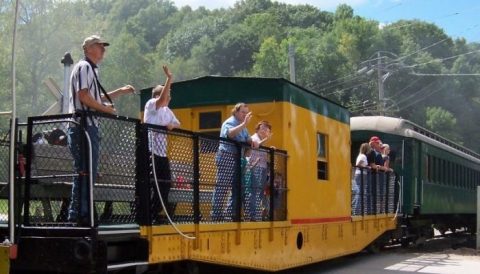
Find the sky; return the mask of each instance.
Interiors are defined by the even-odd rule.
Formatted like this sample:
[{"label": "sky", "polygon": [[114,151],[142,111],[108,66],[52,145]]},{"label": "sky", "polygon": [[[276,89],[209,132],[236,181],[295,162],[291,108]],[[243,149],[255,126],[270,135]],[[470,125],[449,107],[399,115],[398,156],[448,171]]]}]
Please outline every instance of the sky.
[{"label": "sky", "polygon": [[[370,19],[376,20],[382,25],[392,23],[401,19],[417,19],[435,24],[441,28],[450,36],[454,38],[464,37],[469,42],[480,42],[480,5],[480,1],[476,0],[278,0],[276,1],[291,4],[310,4],[322,10],[330,11],[334,11],[337,6],[343,3],[347,4],[353,8],[355,14]],[[195,9],[202,5],[209,9],[232,7],[237,0],[173,0],[178,8],[187,5]]]}]

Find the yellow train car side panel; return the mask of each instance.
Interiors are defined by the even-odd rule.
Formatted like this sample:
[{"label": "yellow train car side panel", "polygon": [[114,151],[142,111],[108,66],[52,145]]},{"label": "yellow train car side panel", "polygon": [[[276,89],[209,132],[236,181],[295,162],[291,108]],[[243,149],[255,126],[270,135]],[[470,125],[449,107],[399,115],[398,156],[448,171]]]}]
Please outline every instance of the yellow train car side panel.
[{"label": "yellow train car side panel", "polygon": [[[202,225],[195,240],[187,240],[168,227],[141,228],[144,234],[149,228],[154,231],[152,237],[150,263],[158,263],[182,260],[191,260],[263,270],[276,271],[321,261],[359,252],[385,231],[395,227],[395,221],[390,217],[381,217],[341,223],[328,223],[309,225],[291,225],[287,222],[278,222],[272,225],[268,223],[251,223],[211,225]],[[183,225],[179,228],[190,235],[195,235],[195,231],[191,225]]]},{"label": "yellow train car side panel", "polygon": [[256,122],[267,120],[272,124],[273,136],[266,145],[287,151],[287,220],[268,222],[246,222],[204,223],[209,217],[208,209],[202,212],[203,220],[198,224],[179,225],[180,231],[196,237],[193,241],[182,237],[168,225],[141,228],[141,234],[150,239],[150,264],[181,260],[193,260],[262,270],[275,271],[321,261],[361,251],[385,232],[395,228],[396,222],[392,214],[360,217],[351,217],[351,187],[350,134],[348,111],[341,107],[283,79],[271,79],[220,77],[206,77],[181,83],[173,88],[179,96],[189,98],[175,102],[173,109],[184,129],[218,135],[221,123],[231,115],[230,110],[237,102],[245,100],[254,115],[247,129],[253,135]]},{"label": "yellow train car side panel", "polygon": [[[345,218],[350,216],[350,152],[348,148],[350,144],[350,133],[348,125],[291,104],[284,104],[284,119],[285,123],[283,148],[290,152],[294,151],[296,153],[289,153],[288,170],[289,198],[289,215],[290,219],[329,218]],[[320,180],[317,176],[318,169],[317,164],[317,132],[326,136],[328,172],[326,180]]]},{"label": "yellow train car side panel", "polygon": [[0,273],[9,273],[10,269],[10,260],[9,256],[10,252],[10,246],[2,245],[0,245]]}]

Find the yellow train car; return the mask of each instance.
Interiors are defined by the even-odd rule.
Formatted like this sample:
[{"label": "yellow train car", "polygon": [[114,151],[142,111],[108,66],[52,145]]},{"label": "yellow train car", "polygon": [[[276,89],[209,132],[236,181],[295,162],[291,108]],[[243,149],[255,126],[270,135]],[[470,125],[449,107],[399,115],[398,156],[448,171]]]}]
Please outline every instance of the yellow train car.
[{"label": "yellow train car", "polygon": [[[322,261],[361,251],[365,247],[385,242],[396,225],[394,180],[380,180],[379,174],[371,174],[372,182],[360,180],[361,196],[353,204],[350,126],[350,117],[347,109],[285,79],[225,77],[203,77],[173,84],[171,107],[182,125],[180,129],[168,130],[164,127],[142,123],[139,119],[96,113],[77,113],[74,121],[71,114],[29,117],[27,123],[19,125],[19,130],[25,132],[26,143],[17,143],[18,172],[13,185],[18,187],[12,198],[6,191],[0,192],[0,199],[5,206],[10,198],[15,199],[12,217],[0,220],[0,236],[13,235],[12,246],[0,247],[0,269],[6,273],[150,273],[162,270],[163,266],[186,264],[191,274],[198,270],[193,262],[202,262],[269,271],[277,271]],[[98,151],[98,174],[81,187],[89,196],[80,203],[87,203],[89,217],[76,222],[67,219],[72,189],[72,179],[77,176],[69,147],[56,139],[70,122],[82,127],[93,114],[97,118],[101,139]],[[222,122],[230,117],[232,107],[239,102],[245,102],[254,115],[247,128],[252,135],[256,123],[265,119],[272,125],[273,135],[267,147],[255,148],[218,137]],[[254,187],[244,158],[253,148],[268,156],[267,179]],[[150,148],[152,136],[159,136],[171,170],[169,178],[152,176]],[[226,165],[233,179],[228,186],[221,184],[219,165]],[[217,154],[220,144],[236,152],[230,160],[218,159]],[[158,210],[156,198],[162,197],[155,188],[159,182],[162,186],[167,210]],[[141,91],[141,111],[151,96],[151,88]],[[247,199],[255,188],[260,191],[262,200],[253,202]],[[213,217],[213,204],[223,209],[221,218]],[[0,144],[0,156],[5,157],[8,149]],[[85,140],[80,150],[87,152],[91,150]],[[252,206],[257,214],[252,218]],[[4,180],[3,186],[12,186]]]},{"label": "yellow train car", "polygon": [[[361,251],[386,232],[395,228],[396,222],[393,212],[378,214],[352,216],[351,197],[351,164],[349,114],[347,109],[285,79],[222,77],[211,76],[174,83],[172,89],[172,99],[170,106],[181,123],[183,129],[218,136],[222,122],[230,116],[232,107],[239,102],[245,102],[254,115],[247,129],[253,135],[255,123],[265,119],[272,124],[273,135],[268,144],[287,152],[286,171],[286,215],[281,219],[259,222],[208,222],[180,225],[179,230],[196,236],[193,240],[183,237],[168,225],[142,227],[141,234],[149,240],[149,263],[159,263],[182,260],[189,260],[271,271],[276,271],[321,261]],[[151,95],[150,88],[142,92],[142,107]],[[208,220],[208,209],[202,217]]]}]

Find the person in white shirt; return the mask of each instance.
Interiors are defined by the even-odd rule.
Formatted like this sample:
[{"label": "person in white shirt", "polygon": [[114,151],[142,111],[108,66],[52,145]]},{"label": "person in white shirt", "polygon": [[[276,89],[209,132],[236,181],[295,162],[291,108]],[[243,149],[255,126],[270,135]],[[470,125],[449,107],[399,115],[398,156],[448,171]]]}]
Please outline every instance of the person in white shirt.
[{"label": "person in white shirt", "polygon": [[[164,86],[159,85],[152,89],[152,98],[145,104],[144,115],[144,123],[162,126],[164,126],[169,130],[180,127],[180,122],[175,116],[173,112],[168,106],[171,99],[170,90],[173,76],[167,66],[162,66],[167,79]],[[162,199],[167,208],[167,212],[171,215],[173,206],[168,204],[168,196],[171,186],[171,172],[169,160],[167,156],[167,137],[163,129],[149,128],[149,146],[150,154],[153,150],[156,177],[159,184]],[[159,195],[156,190],[155,182],[153,181],[151,194],[153,195],[151,198],[152,203],[151,208],[151,215],[154,223],[159,223],[159,213],[163,210],[159,199]],[[153,168],[152,175],[153,177]]]},{"label": "person in white shirt", "polygon": [[361,215],[361,183],[363,179],[363,187],[364,191],[368,182],[368,171],[369,167],[367,159],[367,154],[371,152],[371,148],[369,143],[363,143],[360,147],[358,156],[357,156],[355,164],[355,171],[354,178],[352,184],[352,211],[353,215]]},{"label": "person in white shirt", "polygon": [[[269,206],[261,203],[264,199],[264,190],[267,183],[267,177],[269,174],[269,168],[268,164],[269,158],[269,152],[255,148],[251,150],[251,154],[247,166],[251,170],[250,175],[251,176],[250,181],[251,185],[246,190],[245,198],[246,202],[245,211],[245,215],[252,221],[261,221],[263,212],[262,208]],[[265,143],[271,137],[271,124],[267,121],[260,121],[255,128],[255,133],[251,137],[252,141],[261,144]]]}]

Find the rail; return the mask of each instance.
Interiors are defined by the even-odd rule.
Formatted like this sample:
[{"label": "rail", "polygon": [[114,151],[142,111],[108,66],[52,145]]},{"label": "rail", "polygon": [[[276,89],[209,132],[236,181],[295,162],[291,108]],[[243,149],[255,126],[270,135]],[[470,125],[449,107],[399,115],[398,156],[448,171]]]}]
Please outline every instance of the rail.
[{"label": "rail", "polygon": [[372,170],[366,167],[354,167],[352,170],[352,193],[351,197],[352,207],[352,216],[357,216],[381,214],[393,214],[397,212],[398,200],[399,195],[398,176],[395,172],[391,171],[388,172]]},{"label": "rail", "polygon": [[[86,185],[86,190],[92,195],[92,199],[80,199],[79,203],[87,203],[94,220],[82,223],[72,222],[69,218],[73,181],[80,176],[75,167],[71,149],[68,144],[71,115],[30,117],[28,121],[26,151],[26,175],[18,183],[23,203],[23,226],[77,226],[132,224],[146,225],[153,224],[166,224],[165,213],[159,206],[158,194],[167,201],[167,209],[175,223],[208,223],[238,221],[263,221],[284,220],[286,216],[286,152],[267,148],[252,149],[248,145],[178,129],[170,131],[163,127],[141,123],[138,119],[99,114],[95,114],[94,121],[98,124],[99,140],[97,152],[92,154],[98,155],[97,171],[94,175],[93,190]],[[151,149],[160,157],[157,178],[160,185],[160,194],[154,189],[150,155]],[[93,118],[87,112],[76,117],[79,124],[83,125]],[[228,157],[221,159],[221,148],[225,148],[232,153]],[[86,142],[82,141],[80,151],[88,151]],[[251,155],[262,158],[254,164]]]}]

